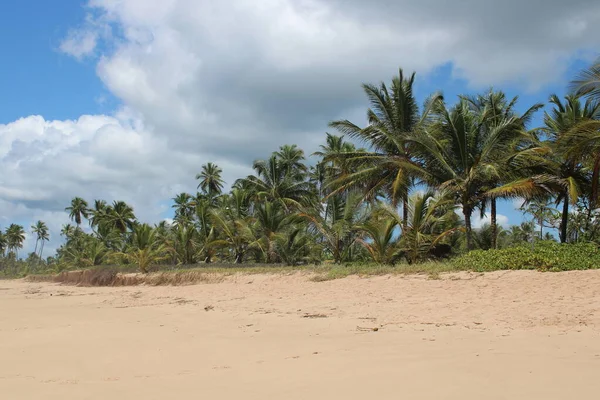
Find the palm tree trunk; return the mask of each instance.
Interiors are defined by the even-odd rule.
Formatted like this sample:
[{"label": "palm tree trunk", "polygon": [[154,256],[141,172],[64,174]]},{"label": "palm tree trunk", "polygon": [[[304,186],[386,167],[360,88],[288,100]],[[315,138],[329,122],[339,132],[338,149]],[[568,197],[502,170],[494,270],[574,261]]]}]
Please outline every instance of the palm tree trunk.
[{"label": "palm tree trunk", "polygon": [[34,254],[37,254],[37,249],[39,241],[39,237],[36,241],[35,247],[34,250]]},{"label": "palm tree trunk", "polygon": [[540,226],[540,240],[543,240],[543,216],[540,216],[539,222]]},{"label": "palm tree trunk", "polygon": [[600,172],[600,156],[598,156],[595,160],[594,162],[592,174],[592,193],[590,205],[591,208],[595,208],[598,200],[598,191],[599,181],[598,183]]},{"label": "palm tree trunk", "polygon": [[403,197],[403,208],[402,227],[402,233],[406,232],[406,228],[408,223],[408,210],[409,206],[408,201],[408,197],[407,195]]},{"label": "palm tree trunk", "polygon": [[560,237],[561,243],[566,243],[567,241],[567,229],[569,210],[569,198],[568,193],[565,193],[562,215],[561,228],[561,232]]},{"label": "palm tree trunk", "polygon": [[492,236],[491,241],[491,245],[492,249],[496,249],[497,247],[497,208],[496,199],[492,197],[491,202],[491,232]]},{"label": "palm tree trunk", "polygon": [[471,251],[473,247],[472,244],[472,230],[471,221],[472,211],[471,207],[463,206],[463,211],[465,222],[466,237],[467,245],[467,251]]},{"label": "palm tree trunk", "polygon": [[42,255],[44,246],[44,241],[43,239],[41,245],[39,255],[40,260],[42,259]]}]

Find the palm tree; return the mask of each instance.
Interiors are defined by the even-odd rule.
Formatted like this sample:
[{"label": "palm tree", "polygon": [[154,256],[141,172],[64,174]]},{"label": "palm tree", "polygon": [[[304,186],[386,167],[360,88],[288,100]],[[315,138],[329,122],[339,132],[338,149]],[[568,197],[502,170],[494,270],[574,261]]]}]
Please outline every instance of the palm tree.
[{"label": "palm tree", "polygon": [[25,239],[25,232],[22,226],[12,223],[6,230],[6,234],[7,248],[9,252],[14,252],[16,258],[18,258],[18,250],[23,247],[23,243]]},{"label": "palm tree", "polygon": [[575,95],[584,96],[588,96],[596,101],[600,101],[600,57],[595,63],[588,68],[581,71],[571,83],[570,88]]},{"label": "palm tree", "polygon": [[220,194],[221,194],[224,185],[224,181],[221,177],[222,169],[215,164],[210,162],[202,166],[202,171],[196,175],[196,179],[201,181],[198,185],[202,192],[212,198]]},{"label": "palm tree", "polygon": [[237,181],[235,186],[238,188],[244,188],[249,191],[255,200],[279,201],[286,209],[293,208],[299,208],[304,205],[308,205],[313,203],[316,192],[314,185],[307,181],[299,174],[292,174],[288,173],[288,167],[284,162],[283,164],[275,153],[267,160],[259,160],[254,162],[253,167],[257,175],[251,175]]},{"label": "palm tree", "polygon": [[171,207],[175,209],[175,220],[179,222],[188,222],[192,221],[194,213],[195,208],[195,204],[193,196],[187,193],[181,193],[173,198],[174,203],[175,204]]},{"label": "palm tree", "polygon": [[82,218],[88,218],[88,206],[87,202],[83,199],[78,197],[73,198],[69,207],[64,210],[69,212],[69,218],[76,223],[79,228],[82,222]]},{"label": "palm tree", "polygon": [[[424,167],[419,169],[418,174],[432,187],[436,187],[453,195],[456,201],[461,205],[464,218],[468,251],[473,249],[471,216],[473,212],[480,203],[491,182],[501,181],[504,170],[498,168],[498,154],[508,155],[515,151],[515,145],[523,134],[521,119],[513,116],[504,117],[501,122],[485,127],[486,120],[481,114],[473,111],[469,102],[462,97],[456,105],[448,109],[443,101],[437,101],[433,106],[433,123],[425,130],[416,132],[408,139],[412,144],[414,151],[424,161]],[[523,193],[524,185],[515,185],[502,190]]]},{"label": "palm tree", "polygon": [[411,164],[415,162],[410,142],[406,140],[408,136],[421,129],[428,117],[429,105],[435,103],[438,96],[427,102],[422,117],[413,92],[415,73],[406,78],[400,68],[398,76],[394,77],[390,89],[382,82],[379,87],[371,84],[363,84],[363,89],[369,100],[371,107],[367,110],[368,125],[365,129],[347,120],[332,121],[329,125],[352,138],[360,139],[369,145],[373,151],[360,151],[346,155],[345,159],[354,165],[354,170],[339,177],[331,184],[342,190],[348,187],[360,187],[364,190],[366,199],[375,199],[379,193],[385,194],[394,206],[402,200],[404,208],[403,227],[408,219],[408,197],[415,178]]},{"label": "palm tree", "polygon": [[285,145],[280,147],[279,151],[274,153],[279,160],[280,165],[287,175],[296,175],[300,179],[302,179],[302,175],[307,173],[308,169],[304,163],[303,165],[303,160],[305,160],[304,151],[298,148],[294,143],[293,145]]},{"label": "palm tree", "polygon": [[[429,190],[423,193],[417,192],[409,197],[408,208],[409,213],[407,224],[401,235],[399,247],[396,251],[395,257],[402,253],[410,264],[428,257],[433,248],[460,228],[456,225],[455,210],[456,206],[453,197],[447,193]],[[389,220],[395,221],[398,226],[402,223],[402,219],[394,207],[386,204],[379,204],[379,214]]]},{"label": "palm tree", "polygon": [[398,256],[399,250],[398,245],[398,238],[395,231],[398,226],[398,221],[392,218],[372,218],[359,228],[367,239],[358,239],[358,242],[367,250],[374,262],[384,264],[394,264]]},{"label": "palm tree", "polygon": [[497,200],[500,196],[489,195],[496,188],[504,184],[511,184],[520,177],[531,175],[531,170],[524,168],[524,164],[515,162],[520,160],[519,152],[529,155],[535,147],[533,135],[519,135],[518,131],[522,130],[525,134],[527,125],[531,120],[535,112],[542,108],[543,104],[539,103],[532,106],[521,115],[514,109],[518,99],[517,95],[508,102],[505,93],[491,89],[487,93],[475,96],[462,96],[470,105],[472,110],[477,114],[482,122],[483,135],[497,127],[504,125],[508,119],[512,119],[516,133],[514,146],[506,146],[501,149],[506,152],[495,151],[495,165],[490,163],[490,168],[494,168],[499,172],[490,175],[490,179],[487,183],[488,191],[483,202],[482,214],[485,210],[485,204],[489,199],[491,219],[491,245],[493,249],[497,247],[498,228],[497,223]]},{"label": "palm tree", "polygon": [[[31,226],[32,230],[32,231],[36,236],[36,242],[34,250],[34,254],[38,254],[37,252],[37,248],[40,241],[42,242],[42,247],[44,242],[44,241],[49,240],[48,232],[48,228],[46,224],[42,221],[37,221],[36,225]],[[41,257],[41,250],[40,252],[40,259]]]},{"label": "palm tree", "polygon": [[94,228],[98,227],[102,222],[102,221],[106,219],[108,208],[107,202],[104,200],[94,200],[94,208],[89,210],[91,217],[89,218],[90,226]]},{"label": "palm tree", "polygon": [[133,208],[123,201],[114,201],[112,206],[107,206],[106,215],[106,219],[104,222],[105,226],[117,230],[123,234],[129,229],[133,229],[136,219]]},{"label": "palm tree", "polygon": [[142,273],[147,273],[148,269],[151,265],[161,261],[167,259],[168,255],[166,247],[158,241],[157,230],[146,224],[138,224],[133,229],[132,244],[129,248],[123,255],[131,262],[136,264]]},{"label": "palm tree", "polygon": [[307,220],[313,229],[321,235],[322,245],[332,257],[335,263],[340,263],[344,261],[350,261],[352,257],[352,248],[359,238],[359,233],[358,226],[363,225],[366,221],[368,214],[368,206],[361,201],[361,197],[356,193],[351,193],[347,195],[339,194],[333,195],[328,197],[323,209],[318,208],[301,211],[299,216]]},{"label": "palm tree", "polygon": [[551,112],[545,112],[543,131],[547,137],[548,146],[552,149],[553,155],[548,161],[549,170],[547,174],[557,187],[557,204],[562,201],[563,205],[560,229],[560,239],[563,243],[567,241],[569,203],[575,204],[580,197],[582,186],[586,185],[589,179],[587,170],[581,161],[586,158],[584,153],[594,154],[593,158],[599,159],[599,164],[594,163],[592,178],[592,204],[597,200],[598,174],[600,167],[600,153],[596,153],[595,141],[579,134],[587,130],[585,126],[596,122],[600,116],[600,103],[589,99],[583,105],[578,96],[566,95],[564,104],[555,94],[550,97],[550,102],[554,107]]},{"label": "palm tree", "polygon": [[0,229],[0,257],[4,257],[7,246],[8,245],[6,236]]}]

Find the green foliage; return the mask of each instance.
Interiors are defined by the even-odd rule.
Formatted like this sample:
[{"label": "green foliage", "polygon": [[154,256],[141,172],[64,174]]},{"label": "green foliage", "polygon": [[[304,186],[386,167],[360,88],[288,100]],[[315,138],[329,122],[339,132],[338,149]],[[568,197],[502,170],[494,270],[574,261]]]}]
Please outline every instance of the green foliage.
[{"label": "green foliage", "polygon": [[520,245],[496,250],[476,250],[461,256],[453,260],[453,264],[459,269],[472,270],[480,272],[499,270],[510,270],[533,269],[555,271],[593,269],[600,268],[600,252],[597,245],[590,243],[564,244],[548,241],[538,241],[533,244]]}]

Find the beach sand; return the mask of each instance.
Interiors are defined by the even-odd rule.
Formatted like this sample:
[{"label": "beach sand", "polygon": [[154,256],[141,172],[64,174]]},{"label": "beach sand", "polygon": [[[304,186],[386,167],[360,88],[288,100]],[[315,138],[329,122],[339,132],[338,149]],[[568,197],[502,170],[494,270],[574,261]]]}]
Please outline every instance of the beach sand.
[{"label": "beach sand", "polygon": [[0,281],[0,398],[9,400],[36,399],[287,399],[600,399],[600,271],[553,273],[520,271],[483,274],[465,273],[445,275],[435,280],[422,276],[351,277],[327,282],[312,282],[309,275],[236,275],[218,283],[173,287],[78,287],[20,281]]}]

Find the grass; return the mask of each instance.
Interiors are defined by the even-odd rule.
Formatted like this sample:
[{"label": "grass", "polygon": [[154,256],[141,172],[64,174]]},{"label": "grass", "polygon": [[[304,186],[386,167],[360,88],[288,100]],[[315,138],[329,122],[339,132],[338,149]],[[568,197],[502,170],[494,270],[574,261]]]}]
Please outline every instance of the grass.
[{"label": "grass", "polygon": [[74,285],[91,286],[125,286],[145,284],[150,285],[180,285],[221,282],[228,276],[239,274],[249,275],[254,274],[276,274],[281,275],[303,273],[311,275],[309,279],[315,282],[320,282],[343,278],[353,275],[363,277],[383,275],[416,274],[425,274],[430,279],[441,279],[440,274],[458,271],[467,271],[484,272],[500,270],[530,269],[544,271],[558,271],[592,269],[600,268],[600,252],[595,244],[586,243],[578,244],[565,244],[538,242],[533,249],[530,245],[512,247],[504,249],[483,251],[477,250],[444,262],[428,262],[410,265],[405,263],[392,266],[369,263],[356,263],[341,265],[327,263],[295,267],[267,264],[248,264],[244,265],[234,264],[202,264],[184,267],[163,266],[155,268],[154,272],[143,274],[134,272],[133,266],[104,266],[81,270],[64,272],[54,275],[29,275],[27,279],[33,281],[48,281]]},{"label": "grass", "polygon": [[439,279],[439,273],[450,272],[457,270],[452,263],[442,263],[430,262],[415,265],[401,264],[394,266],[390,266],[375,264],[352,264],[342,265],[328,264],[291,267],[278,265],[258,265],[244,266],[223,264],[209,267],[201,266],[180,269],[156,271],[146,274],[133,272],[130,268],[121,266],[104,266],[72,271],[66,271],[56,274],[40,274],[27,276],[27,281],[40,282],[55,282],[69,285],[86,286],[124,286],[147,285],[155,286],[166,285],[189,285],[203,283],[215,283],[222,282],[226,277],[238,274],[244,275],[263,274],[289,275],[299,273],[311,274],[310,280],[314,282],[320,282],[343,278],[354,275],[364,277],[373,276],[407,274],[426,274],[432,279]]}]

